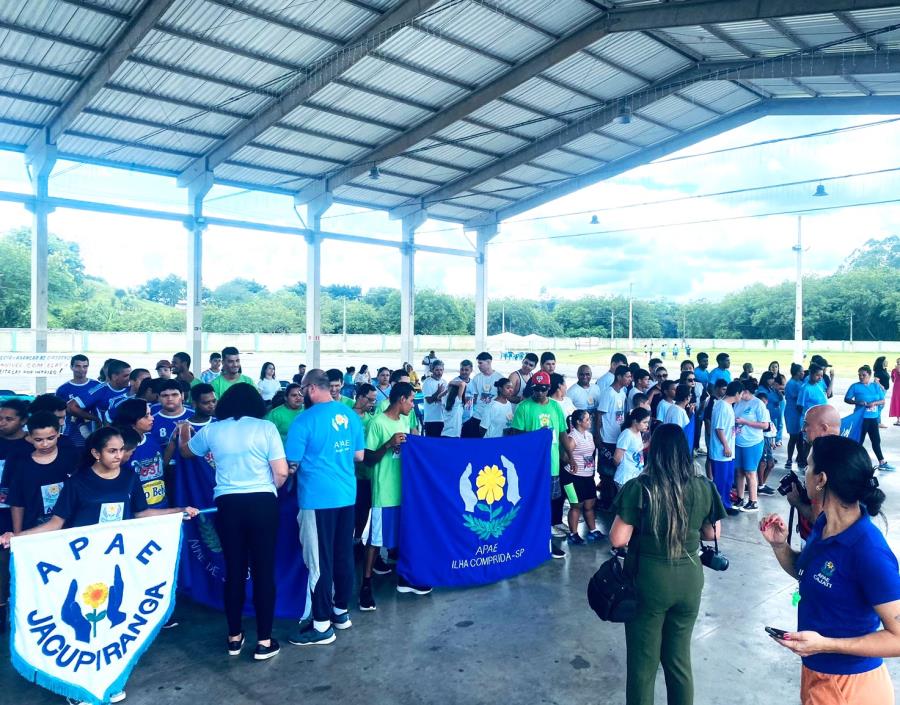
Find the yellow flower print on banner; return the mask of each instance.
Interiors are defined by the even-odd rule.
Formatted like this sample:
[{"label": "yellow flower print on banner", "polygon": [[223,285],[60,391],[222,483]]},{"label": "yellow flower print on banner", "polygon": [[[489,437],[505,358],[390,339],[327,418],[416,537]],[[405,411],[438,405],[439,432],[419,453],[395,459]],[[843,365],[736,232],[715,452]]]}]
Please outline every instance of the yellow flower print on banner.
[{"label": "yellow flower print on banner", "polygon": [[107,614],[106,610],[98,611],[98,608],[107,601],[109,594],[109,588],[105,583],[99,582],[88,586],[82,594],[82,598],[85,604],[93,609],[92,613],[85,615],[85,619],[92,624],[92,633],[93,637],[97,637],[97,623],[105,619]]},{"label": "yellow flower print on banner", "polygon": [[477,495],[478,499],[483,500],[490,506],[503,498],[503,488],[506,484],[506,480],[502,472],[496,464],[489,466],[485,466],[479,473],[476,479]]}]

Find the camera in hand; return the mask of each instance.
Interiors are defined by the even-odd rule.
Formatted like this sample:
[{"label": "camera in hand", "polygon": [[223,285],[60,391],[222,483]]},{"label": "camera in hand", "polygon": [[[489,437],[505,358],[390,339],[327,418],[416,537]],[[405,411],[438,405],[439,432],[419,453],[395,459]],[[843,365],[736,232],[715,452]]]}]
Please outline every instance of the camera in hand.
[{"label": "camera in hand", "polygon": [[716,571],[724,571],[728,569],[729,565],[729,561],[727,557],[711,546],[701,544],[700,553],[700,558],[701,564],[710,569]]},{"label": "camera in hand", "polygon": [[808,497],[805,488],[798,475],[792,470],[783,477],[777,489],[782,496],[787,496],[790,492],[795,488],[801,499],[808,503]]}]

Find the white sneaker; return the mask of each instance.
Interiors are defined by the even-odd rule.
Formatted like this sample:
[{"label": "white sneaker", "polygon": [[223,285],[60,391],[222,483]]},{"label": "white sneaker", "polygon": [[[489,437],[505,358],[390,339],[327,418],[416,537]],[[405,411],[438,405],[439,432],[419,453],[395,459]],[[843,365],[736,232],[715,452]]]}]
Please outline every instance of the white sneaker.
[{"label": "white sneaker", "polygon": [[556,525],[552,526],[552,533],[553,537],[558,538],[563,538],[568,536],[568,528],[563,524],[561,523]]},{"label": "white sneaker", "polygon": [[[126,691],[120,691],[122,692],[112,694],[109,699],[109,703],[118,703],[123,702],[126,698]],[[92,705],[92,701],[81,701],[71,698],[66,698],[68,705]]]}]

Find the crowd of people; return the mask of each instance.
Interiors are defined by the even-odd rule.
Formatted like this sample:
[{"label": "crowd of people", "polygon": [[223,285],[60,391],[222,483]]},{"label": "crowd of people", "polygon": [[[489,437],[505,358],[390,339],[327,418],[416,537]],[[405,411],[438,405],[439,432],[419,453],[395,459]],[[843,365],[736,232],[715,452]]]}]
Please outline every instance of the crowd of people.
[{"label": "crowd of people", "polygon": [[[859,444],[839,436],[840,416],[831,404],[835,374],[824,357],[813,355],[808,366],[792,365],[786,376],[775,361],[757,379],[749,362],[733,380],[729,353],[690,356],[690,345],[682,344],[686,356],[672,372],[648,350],[647,367],[616,352],[597,378],[589,365],[581,364],[571,385],[557,370],[553,352],[527,353],[508,376],[496,371],[489,351],[462,361],[454,375],[431,350],[420,376],[409,362],[397,368],[306,369],[301,363],[291,381],[279,382],[273,363],[263,363],[257,380],[243,373],[238,349],[231,346],[209,356],[209,368],[194,376],[190,356],[182,351],[156,365],[155,374],[118,359],[105,360],[97,380],[88,377],[90,361],[83,354],[71,357],[72,378],[51,394],[0,402],[0,495],[0,626],[5,628],[9,581],[9,544],[12,536],[164,513],[198,514],[194,507],[173,505],[174,456],[206,458],[215,477],[216,524],[225,561],[226,653],[237,657],[244,647],[244,581],[251,574],[256,622],[255,660],[267,660],[280,652],[273,634],[278,491],[292,478],[299,505],[298,529],[310,578],[311,613],[288,638],[298,646],[333,643],[338,631],[350,628],[357,558],[363,567],[356,600],[360,611],[376,610],[372,580],[395,572],[402,508],[401,465],[407,436],[419,434],[436,438],[494,438],[550,428],[553,437],[548,462],[551,556],[562,560],[581,545],[607,541],[615,548],[629,547],[626,568],[637,575],[640,616],[626,626],[629,705],[652,702],[656,669],[663,664],[671,703],[692,703],[690,641],[703,581],[699,542],[718,538],[724,518],[759,510],[759,496],[777,493],[767,480],[776,463],[773,451],[787,442],[787,474],[778,488],[798,514],[798,532],[807,545],[801,555],[790,549],[790,526],[775,514],[763,518],[759,527],[786,571],[800,580],[801,607],[798,631],[779,634],[779,643],[804,657],[804,703],[832,703],[821,694],[829,687],[882,696],[890,686],[880,656],[900,655],[900,582],[896,559],[870,521],[885,500],[876,476],[894,469],[881,450],[880,429],[887,388],[900,382],[900,359],[888,378],[883,357],[860,368],[843,401],[863,414],[862,428],[876,461]],[[824,558],[841,567],[825,577],[852,597],[852,614],[839,624],[831,620],[832,598],[812,571]],[[397,592],[424,596],[432,590],[397,574]],[[894,393],[889,413],[900,426],[900,394]],[[860,541],[864,550],[845,556]]]}]

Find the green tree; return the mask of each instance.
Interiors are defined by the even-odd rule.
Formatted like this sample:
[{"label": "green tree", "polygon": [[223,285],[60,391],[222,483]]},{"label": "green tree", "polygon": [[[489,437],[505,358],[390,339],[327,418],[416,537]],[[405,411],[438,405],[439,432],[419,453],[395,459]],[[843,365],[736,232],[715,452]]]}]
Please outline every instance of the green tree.
[{"label": "green tree", "polygon": [[169,306],[175,306],[187,298],[187,282],[177,275],[171,274],[163,278],[154,278],[137,287],[133,292],[137,297]]}]

